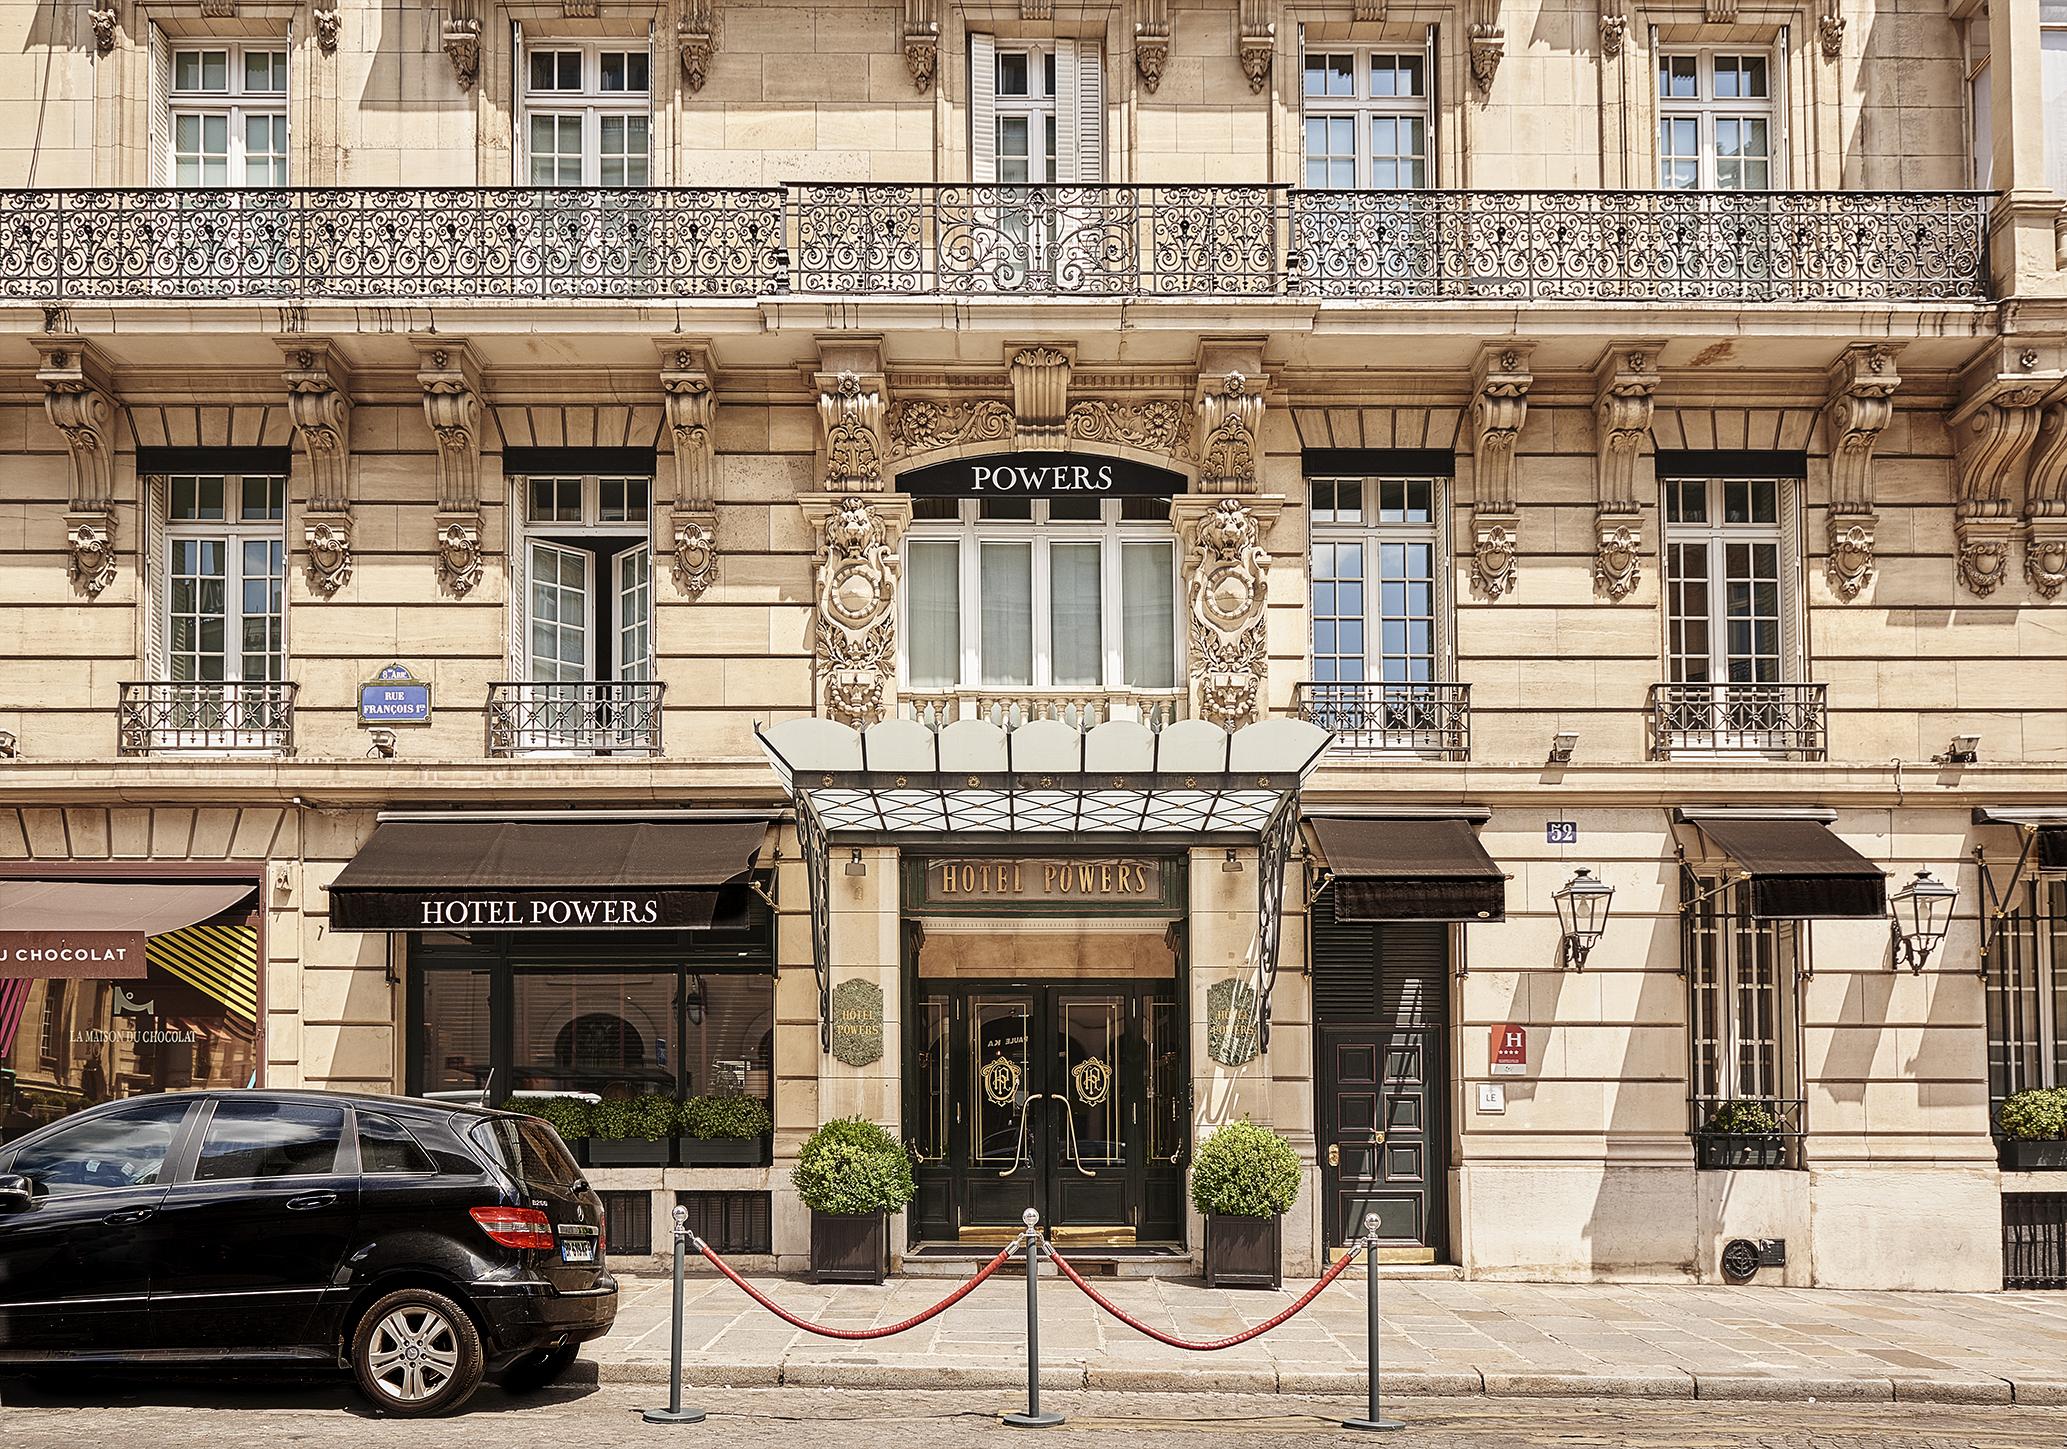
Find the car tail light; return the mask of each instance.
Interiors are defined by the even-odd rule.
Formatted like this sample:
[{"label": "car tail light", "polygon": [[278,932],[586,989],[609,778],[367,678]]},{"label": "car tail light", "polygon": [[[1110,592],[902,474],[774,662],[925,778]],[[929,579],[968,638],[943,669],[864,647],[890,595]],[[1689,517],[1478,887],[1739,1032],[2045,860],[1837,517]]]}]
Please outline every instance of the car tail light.
[{"label": "car tail light", "polygon": [[549,1220],[544,1212],[536,1209],[499,1207],[475,1207],[470,1210],[470,1216],[492,1240],[503,1246],[522,1249],[553,1249],[557,1243]]}]

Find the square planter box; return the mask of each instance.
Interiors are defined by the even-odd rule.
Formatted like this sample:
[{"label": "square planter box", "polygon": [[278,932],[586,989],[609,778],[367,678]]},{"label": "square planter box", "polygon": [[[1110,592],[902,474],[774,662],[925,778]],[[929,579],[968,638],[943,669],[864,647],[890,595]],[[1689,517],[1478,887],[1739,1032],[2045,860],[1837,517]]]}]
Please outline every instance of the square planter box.
[{"label": "square planter box", "polygon": [[882,1283],[888,1273],[887,1213],[852,1215],[830,1214],[812,1210],[811,1221],[810,1271],[814,1282]]},{"label": "square planter box", "polygon": [[765,1165],[768,1160],[768,1139],[765,1135],[751,1138],[707,1138],[681,1137],[677,1139],[682,1165],[692,1167],[741,1166],[755,1167]]},{"label": "square planter box", "polygon": [[1786,1165],[1785,1140],[1776,1136],[1708,1133],[1697,1136],[1697,1167],[1709,1170],[1778,1169]]},{"label": "square planter box", "polygon": [[1205,1268],[1208,1287],[1249,1287],[1275,1289],[1281,1286],[1281,1218],[1208,1214],[1205,1218]]},{"label": "square planter box", "polygon": [[586,1164],[595,1167],[615,1167],[668,1166],[672,1153],[672,1140],[663,1138],[658,1140],[589,1138]]},{"label": "square planter box", "polygon": [[2067,1141],[2032,1141],[2006,1140],[2001,1143],[1999,1161],[2002,1169],[2012,1171],[2067,1171]]}]

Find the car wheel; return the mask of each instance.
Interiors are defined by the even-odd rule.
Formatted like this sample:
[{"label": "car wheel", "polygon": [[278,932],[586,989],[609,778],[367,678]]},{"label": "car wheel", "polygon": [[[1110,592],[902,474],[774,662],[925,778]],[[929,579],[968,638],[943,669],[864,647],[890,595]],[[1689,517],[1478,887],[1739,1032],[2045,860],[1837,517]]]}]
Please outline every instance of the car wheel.
[{"label": "car wheel", "polygon": [[383,1413],[401,1417],[431,1416],[456,1409],[474,1393],[482,1378],[486,1362],[479,1334],[469,1314],[449,1297],[428,1289],[408,1288],[381,1297],[359,1319],[351,1342],[351,1363],[361,1391]]},{"label": "car wheel", "polygon": [[579,1344],[567,1343],[554,1348],[536,1351],[513,1362],[502,1374],[501,1386],[509,1394],[526,1394],[543,1389],[559,1381],[578,1357]]}]

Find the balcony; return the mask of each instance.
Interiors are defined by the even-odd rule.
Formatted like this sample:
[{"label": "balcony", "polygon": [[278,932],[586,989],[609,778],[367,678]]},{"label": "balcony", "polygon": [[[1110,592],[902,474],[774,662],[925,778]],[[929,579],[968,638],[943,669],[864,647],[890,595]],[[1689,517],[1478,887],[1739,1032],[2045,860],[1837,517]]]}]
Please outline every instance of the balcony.
[{"label": "balcony", "polygon": [[1801,1098],[1748,1097],[1728,1098],[1698,1096],[1690,1099],[1691,1133],[1695,1144],[1697,1167],[1707,1170],[1783,1169],[1798,1163],[1800,1142],[1805,1133],[1805,1101]]},{"label": "balcony", "polygon": [[1298,717],[1335,732],[1332,752],[1340,754],[1393,754],[1462,762],[1470,757],[1469,683],[1305,682],[1295,686],[1295,712]]},{"label": "balcony", "polygon": [[1647,708],[1650,759],[1657,760],[1734,757],[1814,762],[1826,758],[1827,738],[1826,686],[1819,683],[1662,683],[1651,686]]},{"label": "balcony", "polygon": [[1990,194],[1978,192],[1706,192],[1512,191],[1310,192],[1263,185],[1040,186],[827,183],[755,188],[550,189],[546,188],[0,190],[0,300],[248,299],[284,302],[755,298],[780,295],[1164,297],[1494,301],[1802,303],[1855,301],[1964,302],[1987,297],[1984,246]]},{"label": "balcony", "polygon": [[662,697],[665,686],[662,681],[605,681],[549,682],[507,681],[490,684],[487,711],[487,751],[494,758],[540,755],[657,756],[662,752]]},{"label": "balcony", "polygon": [[293,751],[294,702],[299,685],[285,682],[155,681],[121,683],[118,705],[118,754],[127,757],[181,754],[282,756]]},{"label": "balcony", "polygon": [[1036,720],[1059,720],[1081,731],[1114,720],[1135,721],[1154,731],[1185,716],[1186,690],[1011,689],[971,689],[899,692],[898,714],[936,729],[963,719],[982,719],[1008,730]]}]

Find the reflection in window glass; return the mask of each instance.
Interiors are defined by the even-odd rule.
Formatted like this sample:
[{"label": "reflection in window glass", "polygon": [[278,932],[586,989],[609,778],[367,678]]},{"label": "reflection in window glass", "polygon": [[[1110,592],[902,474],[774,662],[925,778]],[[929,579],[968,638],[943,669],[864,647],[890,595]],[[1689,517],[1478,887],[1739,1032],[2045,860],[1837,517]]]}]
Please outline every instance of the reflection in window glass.
[{"label": "reflection in window glass", "polygon": [[334,1174],[344,1125],[343,1109],[308,1103],[238,1099],[218,1102],[203,1138],[201,1152],[192,1177],[197,1181],[234,1181]]}]

